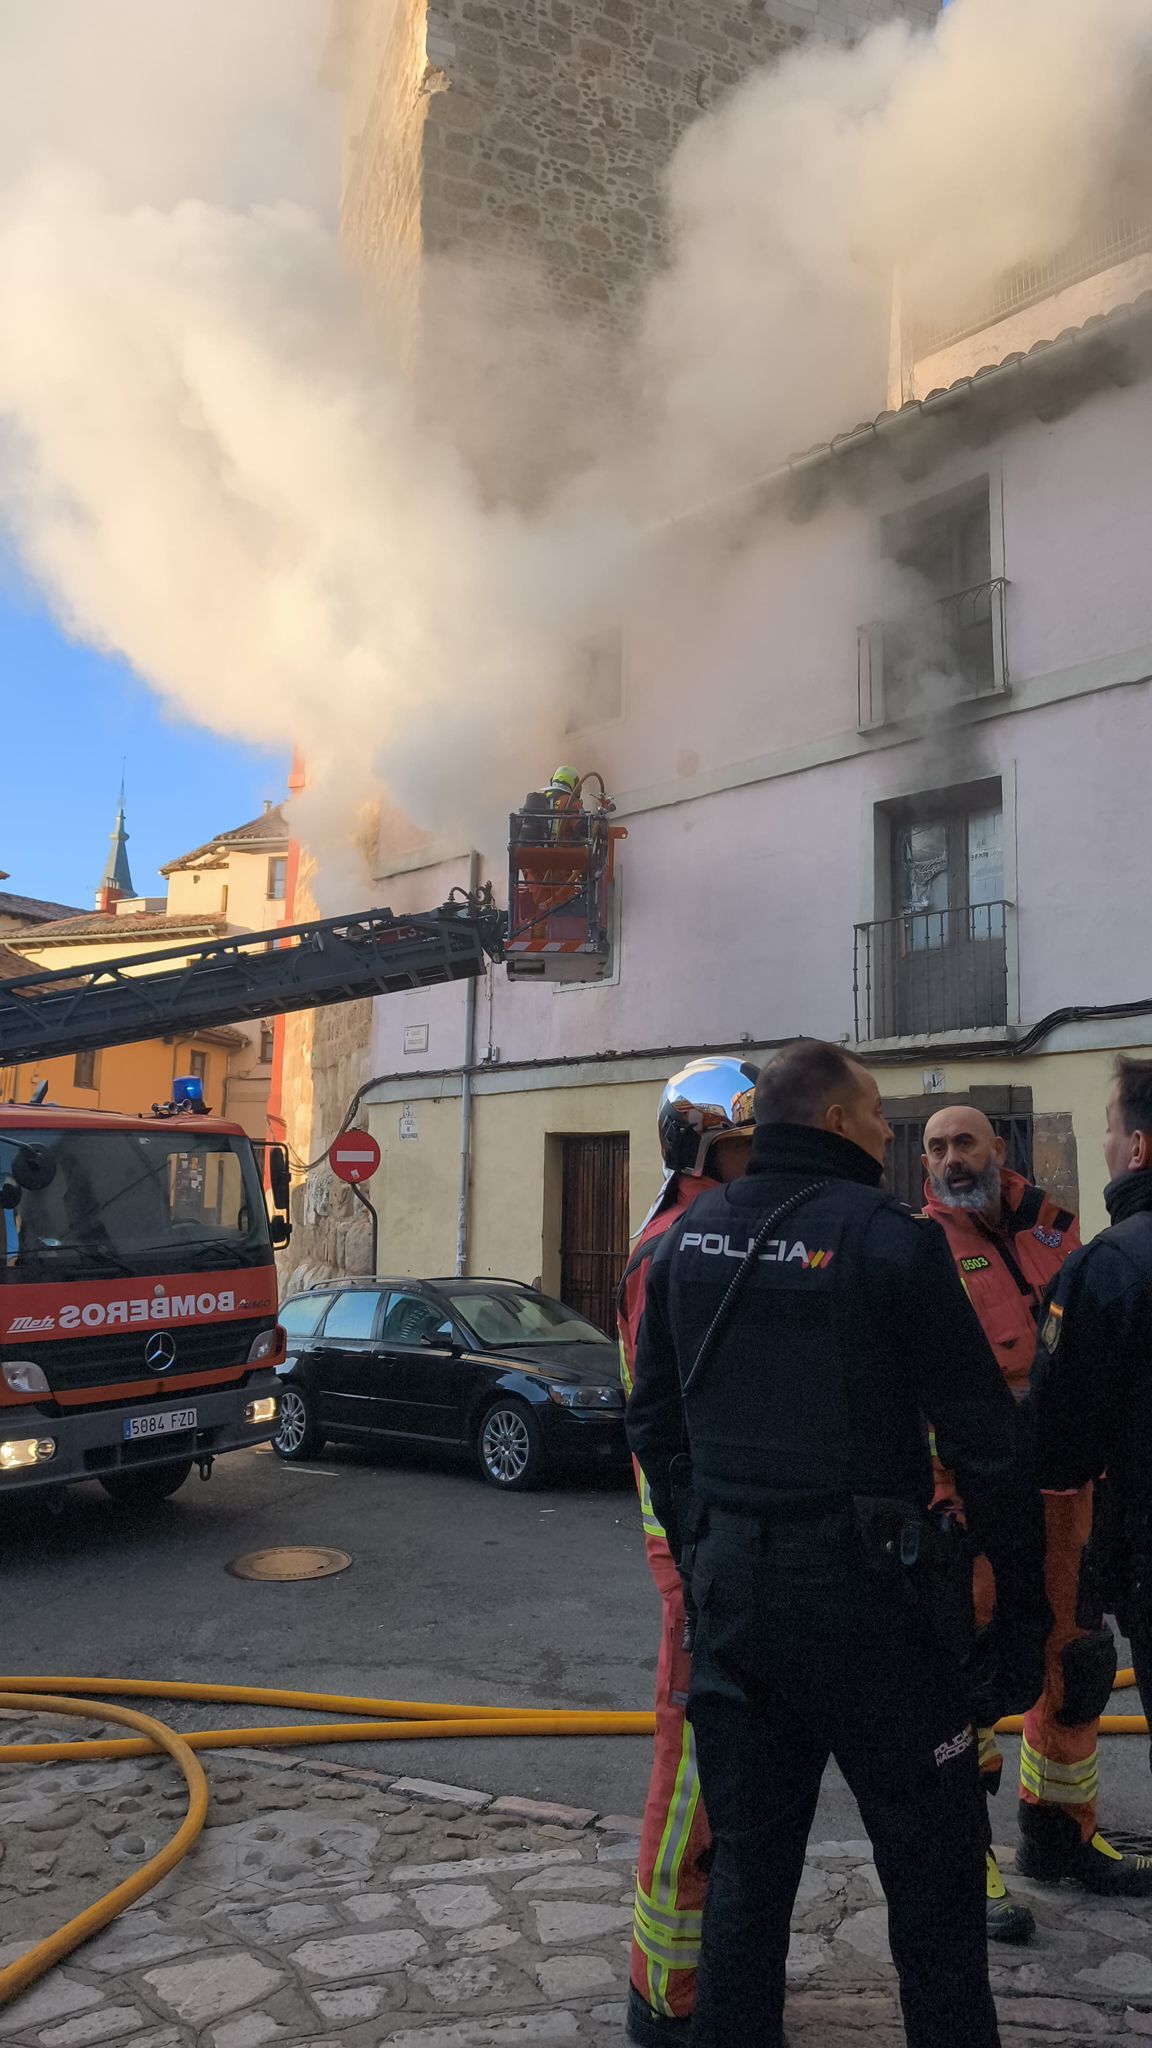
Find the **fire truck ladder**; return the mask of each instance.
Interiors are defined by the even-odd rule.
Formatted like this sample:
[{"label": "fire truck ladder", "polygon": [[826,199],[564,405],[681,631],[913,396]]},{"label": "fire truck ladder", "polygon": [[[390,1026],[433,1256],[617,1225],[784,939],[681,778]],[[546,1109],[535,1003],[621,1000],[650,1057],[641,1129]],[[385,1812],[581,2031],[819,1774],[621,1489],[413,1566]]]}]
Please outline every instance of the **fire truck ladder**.
[{"label": "fire truck ladder", "polygon": [[158,1036],[182,1035],[193,1029],[232,1024],[412,988],[428,987],[482,975],[489,960],[501,959],[506,920],[487,892],[449,902],[433,913],[404,916],[378,910],[182,946],[175,962],[170,949],[51,971],[38,970],[0,983],[0,1066],[28,1062],[75,1051],[107,1047]]}]

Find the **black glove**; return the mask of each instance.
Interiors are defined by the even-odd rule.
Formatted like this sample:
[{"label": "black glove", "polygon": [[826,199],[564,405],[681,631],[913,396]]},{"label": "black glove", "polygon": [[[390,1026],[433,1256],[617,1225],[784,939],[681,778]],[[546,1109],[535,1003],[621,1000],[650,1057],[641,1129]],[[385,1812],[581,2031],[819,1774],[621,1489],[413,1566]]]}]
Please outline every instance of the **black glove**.
[{"label": "black glove", "polygon": [[1003,1716],[1026,1713],[1039,1699],[1045,1684],[1045,1650],[1049,1629],[1006,1627],[997,1613],[987,1626],[978,1632],[964,1665],[976,1726],[991,1727]]}]

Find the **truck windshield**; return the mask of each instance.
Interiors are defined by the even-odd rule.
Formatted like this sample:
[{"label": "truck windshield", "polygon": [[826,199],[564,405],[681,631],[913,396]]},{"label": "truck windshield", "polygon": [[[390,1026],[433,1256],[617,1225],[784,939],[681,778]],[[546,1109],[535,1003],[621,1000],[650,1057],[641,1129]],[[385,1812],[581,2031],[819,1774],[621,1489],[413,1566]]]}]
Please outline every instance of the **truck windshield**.
[{"label": "truck windshield", "polygon": [[214,1133],[194,1133],[183,1120],[168,1130],[113,1131],[44,1128],[31,1134],[0,1131],[0,1183],[8,1206],[0,1209],[0,1280],[23,1283],[63,1280],[71,1275],[166,1273],[267,1263],[272,1257],[263,1193],[251,1149],[244,1140]]}]

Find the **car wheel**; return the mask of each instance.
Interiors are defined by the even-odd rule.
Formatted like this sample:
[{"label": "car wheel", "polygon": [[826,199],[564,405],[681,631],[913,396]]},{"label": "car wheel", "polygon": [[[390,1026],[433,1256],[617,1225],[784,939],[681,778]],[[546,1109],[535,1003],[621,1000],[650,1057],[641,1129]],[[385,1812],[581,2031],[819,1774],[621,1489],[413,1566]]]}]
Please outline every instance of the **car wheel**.
[{"label": "car wheel", "polygon": [[547,1467],[547,1456],[540,1427],[530,1408],[521,1401],[506,1397],[493,1402],[483,1413],[478,1427],[476,1446],[481,1472],[489,1483],[504,1490],[526,1490],[541,1482]]},{"label": "car wheel", "polygon": [[174,1464],[148,1467],[101,1477],[100,1484],[111,1499],[119,1505],[130,1507],[146,1507],[160,1504],[178,1491],[192,1472],[193,1459],[186,1459]]},{"label": "car wheel", "polygon": [[317,1427],[315,1412],[311,1396],[303,1387],[291,1381],[281,1385],[279,1425],[272,1442],[274,1451],[284,1461],[291,1462],[316,1455],[322,1448],[324,1440]]}]

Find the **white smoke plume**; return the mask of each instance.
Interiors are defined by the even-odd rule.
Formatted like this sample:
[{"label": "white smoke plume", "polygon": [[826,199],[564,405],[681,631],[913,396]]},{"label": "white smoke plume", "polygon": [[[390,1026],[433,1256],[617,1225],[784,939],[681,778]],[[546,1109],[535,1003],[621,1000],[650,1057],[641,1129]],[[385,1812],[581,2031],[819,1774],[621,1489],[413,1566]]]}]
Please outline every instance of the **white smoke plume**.
[{"label": "white smoke plume", "polygon": [[[492,376],[502,357],[498,290],[460,286],[470,317],[436,339],[441,375],[457,363],[473,409],[430,420],[338,244],[339,98],[323,80],[330,49],[324,0],[0,0],[0,508],[24,563],[75,636],[120,653],[179,711],[229,735],[302,747],[316,785],[307,831],[337,834],[381,787],[423,828],[496,849],[501,813],[540,772],[563,729],[574,642],[622,604],[647,524],[875,411],[882,404],[892,274],[926,313],[972,294],[1011,261],[1055,249],[1106,202],[1127,161],[1137,83],[1152,56],[1151,0],[957,0],[933,35],[881,28],[850,52],[814,44],[747,86],[690,132],[670,175],[674,244],[619,377],[636,424],[623,448],[614,399],[608,433],[579,389],[564,418],[550,380],[551,444],[564,456],[564,487],[501,502],[485,472],[495,419],[515,465],[539,454],[541,413]],[[345,903],[365,893],[340,871]]]}]

